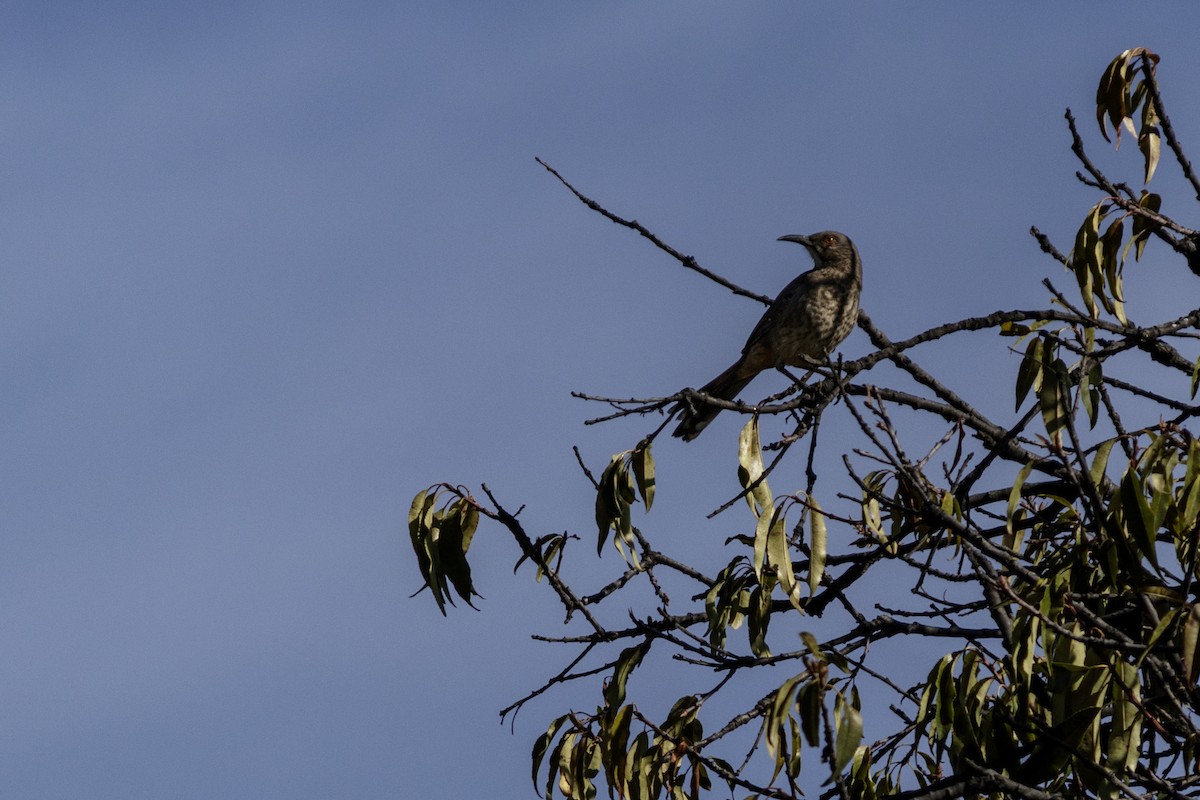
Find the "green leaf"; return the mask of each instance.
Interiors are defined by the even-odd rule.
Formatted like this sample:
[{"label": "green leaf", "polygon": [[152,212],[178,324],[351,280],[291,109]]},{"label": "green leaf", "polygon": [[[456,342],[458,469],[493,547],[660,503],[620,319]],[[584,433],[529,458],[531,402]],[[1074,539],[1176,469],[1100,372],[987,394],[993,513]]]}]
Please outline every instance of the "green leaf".
[{"label": "green leaf", "polygon": [[1060,444],[1066,424],[1068,411],[1065,396],[1065,384],[1066,368],[1061,359],[1056,359],[1044,372],[1038,394],[1038,398],[1045,429],[1053,442]]},{"label": "green leaf", "polygon": [[[536,788],[538,782],[538,774],[542,762],[545,757],[550,744],[556,736],[563,723],[568,720],[569,715],[563,715],[554,720],[545,732],[538,737],[534,744],[532,752],[532,780]],[[544,797],[550,798],[553,782],[552,774],[548,780]]]},{"label": "green leaf", "polygon": [[[1135,260],[1141,260],[1147,241],[1157,224],[1145,216],[1135,213],[1133,216],[1132,235],[1126,247],[1126,252],[1131,245],[1134,249]],[[1161,208],[1161,196],[1143,190],[1138,203],[1140,207],[1157,215]]]},{"label": "green leaf", "polygon": [[760,480],[763,474],[764,468],[762,459],[757,416],[752,416],[739,434],[739,482],[743,489],[749,489],[747,500],[756,517],[769,516],[773,505],[772,494],[765,480]]},{"label": "green leaf", "polygon": [[797,694],[796,708],[801,721],[801,730],[807,743],[811,746],[815,746],[819,743],[822,720],[822,696],[820,686],[814,681],[808,681],[801,688]]},{"label": "green leaf", "polygon": [[796,691],[803,676],[797,675],[787,680],[777,689],[771,706],[764,716],[762,727],[768,754],[776,761],[775,776],[778,774],[783,765],[786,738],[784,726],[791,717],[791,711]]},{"label": "green leaf", "polygon": [[[426,489],[416,495],[411,505],[408,520],[411,544],[417,559],[419,571],[426,586],[430,586],[433,575],[433,552],[434,548],[433,535],[434,507],[438,496]],[[435,596],[441,606],[436,591]]]},{"label": "green leaf", "polygon": [[1103,379],[1100,362],[1092,361],[1088,369],[1080,372],[1079,396],[1089,421],[1089,428],[1094,429],[1097,422],[1102,399],[1099,388]]},{"label": "green leaf", "polygon": [[1027,347],[1023,358],[1019,366],[1015,388],[1016,396],[1015,410],[1019,411],[1021,406],[1032,387],[1040,381],[1042,369],[1042,340],[1039,336],[1031,339]]},{"label": "green leaf", "polygon": [[1154,523],[1152,511],[1145,497],[1142,481],[1136,470],[1136,465],[1130,465],[1120,485],[1120,499],[1125,528],[1142,555],[1157,567],[1158,561],[1155,543],[1157,528]]},{"label": "green leaf", "polygon": [[774,511],[767,533],[766,563],[773,568],[779,584],[787,595],[793,607],[800,611],[804,610],[799,585],[795,577],[787,535],[786,504],[780,504]]},{"label": "green leaf", "polygon": [[630,728],[634,709],[629,705],[624,705],[616,709],[606,709],[601,718],[602,724],[602,733],[600,744],[606,779],[610,787],[616,788],[627,796],[630,770],[629,745]]},{"label": "green leaf", "polygon": [[1106,141],[1111,141],[1107,130],[1106,119],[1111,121],[1116,131],[1118,142],[1120,134],[1119,125],[1126,113],[1124,99],[1127,92],[1125,65],[1130,50],[1126,50],[1111,61],[1103,74],[1097,89],[1096,98],[1096,115],[1098,127]]},{"label": "green leaf", "polygon": [[645,510],[649,511],[653,502],[655,490],[655,467],[651,449],[651,443],[647,440],[643,440],[633,452],[632,459],[633,470],[639,494],[642,499]]},{"label": "green leaf", "polygon": [[[603,472],[597,486],[595,516],[598,530],[597,553],[602,554],[609,530],[614,530],[618,536],[615,542],[619,551],[636,566],[637,559],[632,530],[632,504],[636,498],[633,478],[628,468],[628,453],[620,453],[613,456]],[[627,555],[624,549],[627,545],[630,549]]]},{"label": "green leaf", "polygon": [[1143,153],[1145,166],[1144,183],[1149,183],[1154,174],[1160,156],[1161,146],[1158,128],[1154,126],[1143,127],[1138,138],[1139,150]]},{"label": "green leaf", "polygon": [[827,526],[825,517],[818,503],[815,498],[808,495],[810,531],[810,558],[808,576],[808,585],[812,594],[816,593],[824,573],[827,555]]},{"label": "green leaf", "polygon": [[465,557],[478,524],[479,518],[478,510],[464,498],[459,498],[446,509],[437,540],[438,562],[444,576],[468,605],[474,608],[471,598],[478,595],[473,586],[469,563]]},{"label": "green leaf", "polygon": [[1091,464],[1089,468],[1089,475],[1093,484],[1097,486],[1101,486],[1104,480],[1110,453],[1117,439],[1110,439],[1101,443],[1097,448],[1092,458]]},{"label": "green leaf", "polygon": [[623,650],[618,659],[612,675],[607,684],[604,691],[605,703],[610,708],[617,708],[624,703],[626,695],[626,683],[630,674],[639,666],[649,649],[652,640],[648,639],[638,644]]},{"label": "green leaf", "polygon": [[1006,534],[1004,544],[1010,550],[1016,551],[1019,537],[1014,525],[1014,516],[1021,499],[1021,489],[1033,469],[1034,464],[1030,462],[1018,472],[1009,495],[1006,513]]},{"label": "green leaf", "polygon": [[754,587],[749,596],[749,606],[747,610],[747,632],[752,654],[759,658],[769,658],[771,654],[766,638],[771,618],[771,594],[776,580],[770,576],[764,576],[764,582]]},{"label": "green leaf", "polygon": [[1118,252],[1121,248],[1124,226],[1123,219],[1119,218],[1109,225],[1099,243],[1099,247],[1102,254],[1100,261],[1103,269],[1104,283],[1107,287],[1108,293],[1101,295],[1101,300],[1105,302],[1106,309],[1113,313],[1122,324],[1127,324],[1123,305],[1124,299]]},{"label": "green leaf", "polygon": [[1145,658],[1153,652],[1156,645],[1167,630],[1174,627],[1178,617],[1186,612],[1186,606],[1177,606],[1170,611],[1163,615],[1156,627],[1146,639],[1143,650],[1134,663],[1134,667],[1140,667]]},{"label": "green leaf", "polygon": [[1181,490],[1178,506],[1179,517],[1177,523],[1177,528],[1180,532],[1193,530],[1200,515],[1200,441],[1193,439],[1189,446],[1189,451],[1187,469],[1184,484]]},{"label": "green leaf", "polygon": [[755,415],[743,428],[739,437],[739,481],[747,493],[747,502],[757,521],[754,542],[753,564],[756,577],[762,582],[764,565],[768,563],[768,551],[772,526],[776,514],[770,489],[763,477],[764,467],[762,460],[757,418]]},{"label": "green leaf", "polygon": [[840,692],[835,699],[835,755],[834,774],[841,774],[853,758],[862,739],[863,724],[857,688],[853,688],[850,701],[846,702]]},{"label": "green leaf", "polygon": [[1181,656],[1188,682],[1192,685],[1196,685],[1200,671],[1200,604],[1194,604],[1189,609],[1181,631],[1180,650]]},{"label": "green leaf", "polygon": [[595,519],[598,530],[598,538],[597,553],[601,553],[608,534],[620,512],[616,499],[618,494],[615,487],[617,471],[621,469],[621,455],[614,455],[602,473],[597,486],[595,508]]},{"label": "green leaf", "polygon": [[1114,657],[1113,671],[1114,677],[1111,686],[1111,726],[1106,749],[1106,766],[1121,775],[1135,767],[1138,761],[1141,741],[1141,727],[1143,716],[1134,700],[1138,699],[1138,671],[1136,666],[1125,661],[1119,657]]}]

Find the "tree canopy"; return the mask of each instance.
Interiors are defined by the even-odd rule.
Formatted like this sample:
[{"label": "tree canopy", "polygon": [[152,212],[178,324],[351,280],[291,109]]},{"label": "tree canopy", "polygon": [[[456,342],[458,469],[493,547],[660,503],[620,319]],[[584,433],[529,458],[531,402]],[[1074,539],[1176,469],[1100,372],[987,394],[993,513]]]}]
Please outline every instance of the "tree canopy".
[{"label": "tree canopy", "polygon": [[[1119,54],[1105,69],[1096,93],[1096,122],[1105,141],[1135,138],[1140,159],[1135,181],[1112,180],[1091,161],[1072,112],[1065,114],[1080,181],[1097,193],[1069,248],[1032,227],[1037,247],[1075,280],[1068,289],[1043,280],[1049,306],[950,320],[903,339],[889,337],[862,311],[857,322],[875,348],[861,359],[832,361],[792,380],[787,390],[754,404],[719,401],[690,389],[652,399],[581,396],[608,409],[596,422],[643,414],[655,420],[653,431],[595,471],[577,450],[581,473],[595,488],[595,530],[537,533],[489,490],[438,483],[415,495],[408,529],[422,578],[440,611],[476,597],[468,556],[482,516],[513,537],[520,568],[548,586],[573,632],[548,639],[564,647],[564,664],[504,715],[558,684],[576,684],[580,703],[553,719],[532,747],[532,779],[544,796],[639,798],[691,798],[713,793],[782,799],[807,794],[847,798],[1060,797],[1200,797],[1200,442],[1193,433],[1200,368],[1200,308],[1174,320],[1136,321],[1125,310],[1124,268],[1152,246],[1167,248],[1200,277],[1200,232],[1185,227],[1148,186],[1161,163],[1172,163],[1200,203],[1200,182],[1172,126],[1156,81],[1157,55],[1139,47]],[[680,403],[713,403],[745,416],[730,499],[695,498],[728,513],[747,506],[716,570],[663,548],[653,526],[656,477],[653,447]],[[978,331],[993,331],[997,354],[1016,353],[1011,415],[976,408],[941,377],[931,344]],[[543,163],[582,203],[737,294],[770,301],[706,269],[640,224],[609,211]],[[636,674],[665,655],[678,671],[678,696],[656,716],[638,696]],[[590,538],[616,568],[609,581],[585,594],[568,576],[567,563],[589,551],[576,545]],[[854,448],[819,436],[823,413],[849,414],[862,438]],[[820,496],[815,465],[839,463],[853,491]],[[773,474],[786,461],[803,466],[804,489],[782,495],[771,490]],[[910,429],[940,431],[915,452]]]}]

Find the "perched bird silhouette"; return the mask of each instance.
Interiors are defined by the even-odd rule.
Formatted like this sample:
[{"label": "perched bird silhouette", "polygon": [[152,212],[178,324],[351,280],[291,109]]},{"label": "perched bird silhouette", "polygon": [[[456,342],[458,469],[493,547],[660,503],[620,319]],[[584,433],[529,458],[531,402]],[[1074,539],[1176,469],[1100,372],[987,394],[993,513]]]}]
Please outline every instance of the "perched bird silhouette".
[{"label": "perched bird silhouette", "polygon": [[[788,366],[809,367],[824,359],[845,339],[856,323],[862,284],[861,260],[853,242],[841,232],[823,231],[809,236],[785,235],[778,240],[799,243],[807,249],[814,262],[812,269],[799,275],[780,292],[752,331],[737,361],[698,391],[716,398],[732,401],[753,378],[766,369]],[[682,418],[672,435],[690,442],[721,412],[719,407],[699,402],[685,403],[676,407],[682,411]]]}]

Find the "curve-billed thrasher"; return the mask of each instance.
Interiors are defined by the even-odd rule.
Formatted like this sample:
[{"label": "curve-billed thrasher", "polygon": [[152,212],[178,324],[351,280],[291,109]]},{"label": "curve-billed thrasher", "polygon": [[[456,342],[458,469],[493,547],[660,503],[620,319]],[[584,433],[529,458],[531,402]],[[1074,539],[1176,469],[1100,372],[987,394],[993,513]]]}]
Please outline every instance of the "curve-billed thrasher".
[{"label": "curve-billed thrasher", "polygon": [[[731,402],[749,382],[765,369],[788,366],[810,367],[828,356],[856,324],[862,281],[861,261],[853,242],[841,232],[825,231],[808,236],[796,235],[781,236],[779,240],[799,243],[808,249],[814,263],[814,268],[801,274],[785,287],[768,308],[750,335],[738,361],[698,391]],[[690,442],[714,419],[721,409],[711,404],[680,404],[682,419],[672,435]]]}]

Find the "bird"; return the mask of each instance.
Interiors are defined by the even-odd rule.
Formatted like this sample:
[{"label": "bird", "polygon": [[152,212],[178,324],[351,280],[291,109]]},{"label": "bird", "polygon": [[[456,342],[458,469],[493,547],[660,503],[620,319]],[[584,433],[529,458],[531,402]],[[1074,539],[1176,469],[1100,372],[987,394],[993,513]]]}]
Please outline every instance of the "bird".
[{"label": "bird", "polygon": [[[789,366],[810,367],[827,358],[848,335],[856,324],[862,285],[861,259],[853,242],[844,234],[834,231],[823,231],[809,235],[784,235],[777,240],[797,243],[806,248],[813,261],[813,268],[799,275],[784,288],[769,306],[749,336],[738,360],[698,391],[704,394],[730,402],[763,370]],[[721,411],[719,406],[688,400],[675,406],[682,416],[672,435],[690,441],[696,438]]]}]

